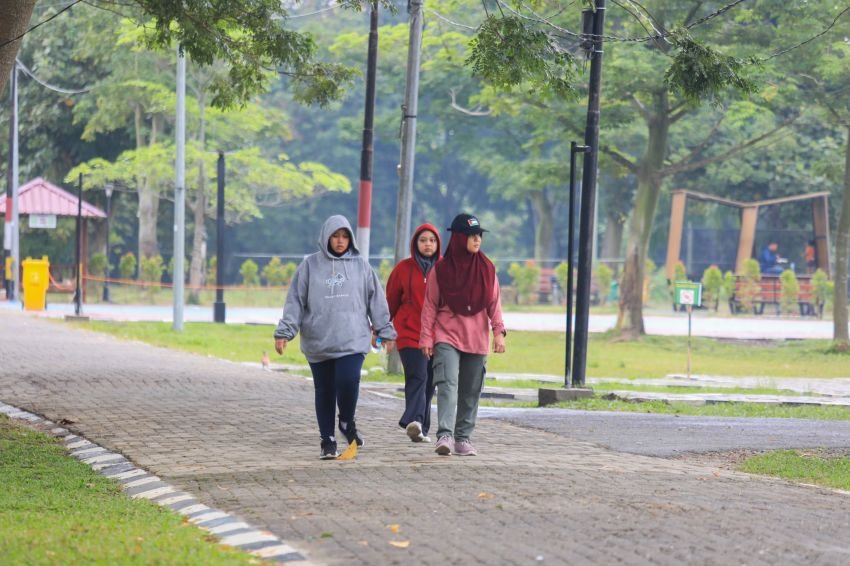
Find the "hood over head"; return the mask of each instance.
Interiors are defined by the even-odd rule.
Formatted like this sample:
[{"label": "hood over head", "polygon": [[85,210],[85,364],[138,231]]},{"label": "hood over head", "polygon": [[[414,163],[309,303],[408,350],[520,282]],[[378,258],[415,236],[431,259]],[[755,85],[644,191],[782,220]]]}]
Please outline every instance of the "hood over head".
[{"label": "hood over head", "polygon": [[437,242],[437,249],[434,258],[438,260],[441,256],[441,250],[442,244],[439,232],[436,227],[429,223],[423,223],[415,230],[410,243],[410,249],[411,257],[416,257],[418,254],[417,240],[423,231],[430,231],[435,235]]},{"label": "hood over head", "polygon": [[328,248],[329,240],[332,234],[338,230],[343,228],[348,230],[351,240],[349,250],[341,257],[346,257],[347,255],[356,256],[360,256],[360,251],[357,245],[355,235],[347,218],[342,215],[333,215],[328,218],[322,226],[317,244],[319,249],[324,255],[330,259],[341,259],[331,254]]}]

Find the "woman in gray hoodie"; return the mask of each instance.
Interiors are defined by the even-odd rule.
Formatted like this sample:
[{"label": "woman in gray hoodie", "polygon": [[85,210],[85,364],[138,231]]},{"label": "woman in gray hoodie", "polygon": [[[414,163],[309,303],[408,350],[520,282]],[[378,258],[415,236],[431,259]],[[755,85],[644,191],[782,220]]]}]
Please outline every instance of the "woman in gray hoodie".
[{"label": "woman in gray hoodie", "polygon": [[337,405],[339,409],[339,429],[349,443],[364,445],[355,425],[355,414],[359,391],[360,373],[365,356],[370,350],[373,332],[391,349],[396,336],[390,317],[386,299],[380,281],[366,259],[361,256],[348,220],[343,215],[333,215],[323,224],[318,242],[319,251],[306,257],[296,270],[289,289],[281,318],[274,334],[276,351],[281,355],[289,342],[301,331],[301,349],[310,364],[315,388],[315,405],[321,440],[321,459],[335,459],[338,455],[334,426]]}]

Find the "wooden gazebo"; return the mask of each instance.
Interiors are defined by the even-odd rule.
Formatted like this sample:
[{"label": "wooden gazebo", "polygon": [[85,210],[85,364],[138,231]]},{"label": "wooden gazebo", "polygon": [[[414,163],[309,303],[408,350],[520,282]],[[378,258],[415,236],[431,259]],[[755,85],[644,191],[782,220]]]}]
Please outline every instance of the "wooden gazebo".
[{"label": "wooden gazebo", "polygon": [[[72,217],[77,217],[79,202],[78,197],[40,177],[26,183],[18,188],[18,208],[20,216],[29,216],[38,215],[47,217],[51,216]],[[85,260],[88,256],[88,246],[87,223],[88,219],[105,219],[106,215],[103,210],[83,200],[80,213],[82,221],[81,229],[82,233],[81,252],[83,276],[85,276]],[[0,199],[0,214],[5,214],[6,204],[6,199]]]},{"label": "wooden gazebo", "polygon": [[672,194],[671,218],[666,261],[666,273],[669,281],[673,278],[675,264],[681,259],[681,247],[687,201],[690,198],[706,202],[711,202],[740,209],[741,221],[735,267],[736,273],[741,273],[745,262],[753,256],[759,209],[762,207],[798,201],[812,201],[812,210],[813,232],[815,243],[815,259],[818,267],[830,275],[829,260],[829,227],[828,202],[829,192],[819,192],[771,199],[748,203],[687,190],[674,190]]}]

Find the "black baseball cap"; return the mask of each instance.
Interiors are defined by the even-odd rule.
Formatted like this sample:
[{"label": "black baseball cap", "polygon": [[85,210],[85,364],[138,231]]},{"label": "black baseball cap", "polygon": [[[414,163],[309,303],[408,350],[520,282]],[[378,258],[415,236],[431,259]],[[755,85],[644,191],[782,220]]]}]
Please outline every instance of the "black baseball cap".
[{"label": "black baseball cap", "polygon": [[468,235],[481,234],[487,231],[480,226],[480,222],[475,216],[463,213],[457,215],[454,219],[449,230],[453,232],[459,232]]}]

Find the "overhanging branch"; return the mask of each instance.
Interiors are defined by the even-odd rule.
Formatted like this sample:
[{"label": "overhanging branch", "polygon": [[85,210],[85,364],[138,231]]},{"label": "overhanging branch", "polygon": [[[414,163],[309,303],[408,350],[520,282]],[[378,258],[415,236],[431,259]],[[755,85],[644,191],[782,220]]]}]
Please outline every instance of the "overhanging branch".
[{"label": "overhanging branch", "polygon": [[799,115],[786,120],[776,127],[762,135],[752,139],[746,142],[735,146],[717,155],[697,161],[688,163],[683,162],[664,168],[659,172],[659,176],[663,177],[699,169],[713,163],[720,161],[757,144],[764,140],[769,138],[798,119]]}]

